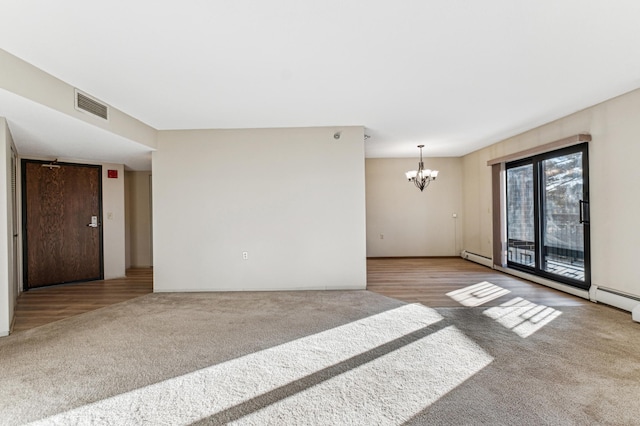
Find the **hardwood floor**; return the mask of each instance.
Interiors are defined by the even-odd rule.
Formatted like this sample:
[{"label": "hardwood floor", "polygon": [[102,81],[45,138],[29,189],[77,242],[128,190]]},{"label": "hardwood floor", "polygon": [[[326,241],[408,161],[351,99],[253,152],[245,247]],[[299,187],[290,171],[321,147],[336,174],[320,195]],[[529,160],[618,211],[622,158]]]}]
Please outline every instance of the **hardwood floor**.
[{"label": "hardwood floor", "polygon": [[[573,306],[587,304],[586,300],[534,283],[508,275],[460,258],[372,258],[367,260],[368,280],[367,290],[407,302],[418,302],[430,307],[456,307],[465,306],[460,302],[455,300],[454,296],[471,306],[474,301],[479,302],[485,300],[482,306],[496,306],[518,297],[533,303],[549,306]],[[460,291],[473,285],[477,286],[469,291]],[[450,293],[458,291],[455,295]]]},{"label": "hardwood floor", "polygon": [[19,295],[17,302],[12,332],[18,332],[30,329],[72,316],[128,300],[149,293],[153,292],[153,276],[151,268],[128,269],[126,278],[69,284],[33,289]]},{"label": "hardwood floor", "polygon": [[[367,290],[410,303],[421,303],[430,307],[458,307],[482,302],[482,306],[496,306],[519,297],[533,303],[549,306],[573,306],[586,304],[587,301],[562,292],[504,274],[460,258],[373,258],[367,260]],[[129,269],[126,278],[39,288],[21,293],[17,302],[12,332],[19,332],[72,316],[128,300],[154,291],[152,269]],[[471,291],[463,291],[474,285]]]}]

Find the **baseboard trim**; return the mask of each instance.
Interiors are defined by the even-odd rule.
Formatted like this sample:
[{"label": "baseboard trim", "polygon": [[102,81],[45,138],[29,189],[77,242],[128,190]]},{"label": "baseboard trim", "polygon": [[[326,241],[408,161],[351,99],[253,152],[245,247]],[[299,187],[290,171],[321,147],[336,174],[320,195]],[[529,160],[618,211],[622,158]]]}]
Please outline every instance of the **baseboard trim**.
[{"label": "baseboard trim", "polygon": [[564,284],[516,270],[497,266],[494,266],[494,269],[504,273],[534,282],[575,296],[590,300],[589,291],[577,288]]},{"label": "baseboard trim", "polygon": [[455,259],[459,258],[459,256],[452,256],[446,255],[448,256],[375,256],[371,257],[371,256],[367,257],[367,259],[452,259],[456,258]]},{"label": "baseboard trim", "polygon": [[286,288],[282,287],[256,288],[211,288],[207,289],[203,288],[189,288],[191,289],[178,288],[160,289],[154,288],[152,293],[191,293],[200,292],[204,293],[229,292],[275,292],[298,291],[361,291],[366,290],[366,287],[356,287],[352,286],[348,287],[342,287],[324,286],[322,287],[306,287]]}]

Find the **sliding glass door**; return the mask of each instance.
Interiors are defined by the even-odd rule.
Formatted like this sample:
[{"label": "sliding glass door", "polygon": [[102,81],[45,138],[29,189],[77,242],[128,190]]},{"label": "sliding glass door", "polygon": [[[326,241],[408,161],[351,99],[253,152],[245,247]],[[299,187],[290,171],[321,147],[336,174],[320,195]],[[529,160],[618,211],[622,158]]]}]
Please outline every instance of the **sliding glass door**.
[{"label": "sliding glass door", "polygon": [[507,226],[508,266],[522,270],[581,288],[590,287],[588,181],[587,144],[582,144],[574,147],[552,152],[507,164],[506,182],[507,186]]}]

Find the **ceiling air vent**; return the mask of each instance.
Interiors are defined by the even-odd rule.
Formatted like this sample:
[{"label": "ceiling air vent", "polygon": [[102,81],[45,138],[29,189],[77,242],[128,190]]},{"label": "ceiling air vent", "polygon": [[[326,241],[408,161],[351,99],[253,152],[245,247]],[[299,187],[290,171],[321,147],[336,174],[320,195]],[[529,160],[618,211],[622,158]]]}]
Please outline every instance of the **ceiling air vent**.
[{"label": "ceiling air vent", "polygon": [[108,121],[108,113],[109,107],[93,98],[77,90],[75,92],[76,95],[75,100],[75,109],[86,112],[103,119]]}]

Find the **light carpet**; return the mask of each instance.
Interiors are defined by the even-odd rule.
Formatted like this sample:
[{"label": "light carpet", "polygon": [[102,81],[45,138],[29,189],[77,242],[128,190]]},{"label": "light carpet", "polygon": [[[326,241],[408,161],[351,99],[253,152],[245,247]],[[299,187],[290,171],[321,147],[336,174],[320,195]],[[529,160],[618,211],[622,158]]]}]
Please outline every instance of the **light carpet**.
[{"label": "light carpet", "polygon": [[605,306],[540,307],[518,300],[500,307],[429,308],[416,304],[407,304],[365,291],[153,294],[0,339],[0,424],[17,424],[257,424],[637,424],[640,418],[640,327],[630,321],[630,315]]}]

